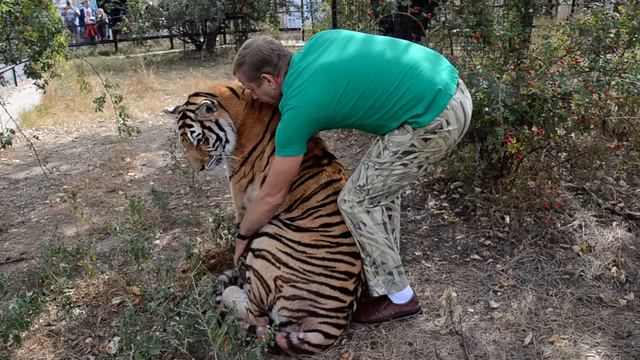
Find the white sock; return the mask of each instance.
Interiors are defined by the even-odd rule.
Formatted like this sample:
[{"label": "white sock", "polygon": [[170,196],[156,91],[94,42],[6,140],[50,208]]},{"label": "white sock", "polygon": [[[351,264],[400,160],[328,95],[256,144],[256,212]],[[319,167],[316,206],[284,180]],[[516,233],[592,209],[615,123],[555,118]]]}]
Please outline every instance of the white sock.
[{"label": "white sock", "polygon": [[394,304],[399,304],[399,305],[407,303],[413,297],[414,293],[410,285],[409,284],[406,288],[399,292],[386,294]]}]

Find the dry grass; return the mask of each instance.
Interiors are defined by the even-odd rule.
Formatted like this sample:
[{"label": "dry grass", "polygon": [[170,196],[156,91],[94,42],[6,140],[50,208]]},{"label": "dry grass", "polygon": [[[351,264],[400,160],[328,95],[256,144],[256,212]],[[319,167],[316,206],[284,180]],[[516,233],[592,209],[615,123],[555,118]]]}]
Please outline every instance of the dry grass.
[{"label": "dry grass", "polygon": [[[571,171],[573,188],[564,188],[555,178],[536,177],[516,195],[488,185],[475,192],[454,194],[445,170],[453,165],[444,163],[429,172],[430,176],[406,190],[403,200],[402,256],[426,314],[412,320],[372,326],[352,326],[334,347],[308,360],[421,359],[586,359],[637,359],[640,352],[640,323],[638,319],[640,288],[640,252],[637,222],[630,221],[593,201],[592,195],[579,189],[585,185],[605,203],[624,200],[629,209],[636,211],[640,184],[638,159],[615,153],[600,169],[601,173]],[[96,78],[90,78],[95,90],[91,95],[78,92],[75,79],[79,63],[72,62],[62,69],[66,75],[52,84],[41,107],[28,114],[34,117],[34,127],[69,125],[80,127],[78,141],[45,139],[41,145],[54,163],[76,163],[74,170],[55,175],[49,183],[41,184],[36,175],[15,179],[16,174],[28,174],[26,156],[10,155],[23,162],[3,161],[6,187],[0,202],[7,207],[6,229],[19,229],[23,232],[0,232],[11,256],[34,255],[33,245],[38,247],[55,225],[73,230],[60,234],[67,243],[84,243],[93,238],[97,244],[98,263],[126,276],[150,295],[157,288],[137,279],[119,256],[106,257],[110,252],[125,246],[117,236],[96,228],[122,218],[123,194],[147,195],[151,183],[166,194],[170,207],[156,218],[160,225],[153,242],[154,264],[171,263],[182,270],[184,249],[217,244],[211,237],[213,208],[227,205],[229,198],[223,179],[203,173],[192,179],[182,175],[161,158],[171,151],[163,141],[174,134],[175,121],[158,118],[162,108],[181,102],[189,93],[214,80],[229,78],[230,56],[222,55],[215,59],[183,57],[174,53],[144,59],[137,57],[118,59],[90,58],[97,68],[119,83],[134,120],[140,123],[143,132],[135,140],[119,139],[103,125],[96,130],[86,127],[112,115],[93,113],[91,101],[98,94]],[[89,283],[95,292],[78,280],[73,287],[87,302],[72,305],[91,310],[81,322],[56,323],[33,329],[25,335],[25,346],[10,353],[16,358],[75,358],[83,354],[103,358],[105,342],[118,332],[114,322],[120,314],[111,308],[114,296],[126,293],[122,282],[104,280]],[[343,130],[323,134],[347,168],[352,169],[371,138]],[[68,184],[80,188],[80,205],[92,222],[80,228],[64,202],[53,201]],[[454,288],[461,313],[453,329],[445,330],[436,322],[447,309],[440,299],[447,288]],[[229,248],[203,252],[204,265],[214,273],[229,266]],[[557,222],[543,223],[548,214],[541,205],[545,199],[562,199]],[[24,207],[45,221],[24,223]],[[624,179],[628,186],[598,180],[605,176]],[[62,320],[74,319],[67,310],[60,315]],[[51,205],[43,205],[41,199],[52,199]],[[489,307],[489,300],[499,305],[495,310]],[[179,166],[188,166],[181,156]],[[472,259],[470,255],[480,255],[482,260]]]},{"label": "dry grass", "polygon": [[[233,61],[228,52],[221,50],[219,55],[215,57],[189,53],[183,54],[171,53],[152,56],[100,57],[90,57],[85,60],[100,72],[102,78],[117,85],[114,93],[121,94],[133,120],[158,115],[165,107],[181,102],[192,91],[208,81],[233,78],[230,72],[230,66],[217,66]],[[30,110],[21,114],[22,127],[34,129],[62,125],[75,127],[83,126],[107,119],[114,119],[114,114],[109,102],[104,105],[104,112],[95,112],[94,98],[103,94],[104,88],[99,78],[88,64],[80,60],[73,60],[62,65],[59,70],[61,76],[51,81],[44,96],[41,104]],[[78,80],[82,73],[90,89],[82,90]]]}]

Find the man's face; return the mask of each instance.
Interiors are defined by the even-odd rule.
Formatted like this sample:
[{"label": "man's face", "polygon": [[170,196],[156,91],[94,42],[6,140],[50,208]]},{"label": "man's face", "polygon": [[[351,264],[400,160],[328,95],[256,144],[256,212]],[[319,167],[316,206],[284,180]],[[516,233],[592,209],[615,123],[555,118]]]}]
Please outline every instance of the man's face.
[{"label": "man's face", "polygon": [[281,81],[273,75],[267,74],[262,74],[258,83],[253,83],[247,80],[245,76],[238,71],[237,76],[238,81],[247,89],[251,92],[253,99],[274,105],[278,105],[282,96],[281,89]]}]

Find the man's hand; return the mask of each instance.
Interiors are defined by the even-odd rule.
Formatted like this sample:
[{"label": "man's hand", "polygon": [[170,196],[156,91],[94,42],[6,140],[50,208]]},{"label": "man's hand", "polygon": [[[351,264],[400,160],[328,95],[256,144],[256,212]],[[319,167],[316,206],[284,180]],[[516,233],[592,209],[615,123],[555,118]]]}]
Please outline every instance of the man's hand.
[{"label": "man's hand", "polygon": [[250,242],[250,240],[244,240],[236,239],[235,249],[234,256],[234,263],[235,267],[238,267],[241,256],[243,255],[247,248],[247,246]]}]

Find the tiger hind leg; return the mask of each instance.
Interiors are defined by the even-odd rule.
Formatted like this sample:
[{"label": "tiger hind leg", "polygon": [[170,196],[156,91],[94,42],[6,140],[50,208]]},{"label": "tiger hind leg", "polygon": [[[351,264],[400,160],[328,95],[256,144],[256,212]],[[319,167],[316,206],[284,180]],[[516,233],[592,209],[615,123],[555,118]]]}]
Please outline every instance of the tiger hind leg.
[{"label": "tiger hind leg", "polygon": [[230,286],[225,288],[222,294],[222,303],[225,308],[233,310],[240,320],[247,321],[248,319],[248,312],[247,310],[249,302],[248,296],[246,292],[237,286]]},{"label": "tiger hind leg", "polygon": [[331,345],[334,342],[329,340],[323,335],[316,332],[297,332],[279,331],[276,335],[275,342],[279,349],[289,355],[299,355],[303,354],[308,355],[314,354]]},{"label": "tiger hind leg", "polygon": [[240,321],[240,325],[243,330],[256,335],[260,339],[266,339],[269,330],[268,327],[269,322],[267,317],[256,317],[251,315],[251,311],[248,310],[250,304],[247,293],[238,286],[229,286],[224,291],[222,295],[222,303],[225,308],[233,310]]},{"label": "tiger hind leg", "polygon": [[[247,293],[238,286],[230,286],[225,289],[222,295],[222,303],[225,308],[230,309],[236,313],[240,322],[241,328],[249,333],[253,333],[260,339],[265,339],[269,332],[269,320],[266,316],[262,317],[252,316],[252,311],[249,310],[250,304]],[[329,339],[319,332],[309,331],[296,331],[300,328],[293,328],[282,328],[277,331],[275,338],[275,343],[280,350],[290,355],[310,354],[314,354],[331,345],[334,341]]]}]

